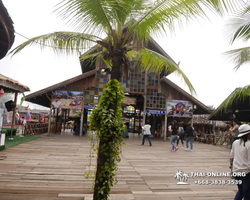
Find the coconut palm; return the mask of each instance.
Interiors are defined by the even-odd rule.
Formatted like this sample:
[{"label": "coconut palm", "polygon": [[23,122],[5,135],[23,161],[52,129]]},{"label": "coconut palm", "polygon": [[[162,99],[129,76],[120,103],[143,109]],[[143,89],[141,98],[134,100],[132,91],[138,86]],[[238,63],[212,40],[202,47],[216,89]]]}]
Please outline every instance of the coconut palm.
[{"label": "coconut palm", "polygon": [[[237,10],[236,15],[235,17],[229,20],[227,29],[227,36],[230,37],[230,44],[232,44],[236,42],[237,41],[241,40],[244,42],[248,42],[250,38],[250,5],[246,3],[242,4],[241,3]],[[242,66],[249,63],[250,61],[250,46],[240,48],[231,50],[224,53],[224,54],[228,60],[235,64],[234,70],[236,71]],[[231,94],[227,98],[220,106],[221,107],[217,108],[216,113],[225,111],[225,110],[229,109],[233,102],[242,101],[243,101],[250,96],[250,85],[240,88],[238,88]]]},{"label": "coconut palm", "polygon": [[[188,79],[176,64],[169,59],[154,51],[147,48],[147,42],[150,41],[152,36],[157,36],[168,33],[169,30],[173,31],[176,25],[194,18],[201,17],[207,17],[202,8],[206,7],[221,14],[223,9],[229,5],[226,0],[136,0],[63,0],[57,6],[56,12],[63,20],[67,20],[68,24],[75,28],[76,32],[58,32],[46,34],[32,38],[15,48],[12,52],[14,54],[18,53],[26,47],[32,45],[39,45],[43,48],[48,46],[53,48],[56,53],[61,54],[75,54],[78,56],[79,52],[95,46],[96,50],[82,57],[82,60],[87,60],[98,61],[102,59],[111,70],[111,80],[115,79],[120,80],[121,74],[129,70],[131,60],[135,60],[137,65],[142,71],[153,72],[162,72],[163,70],[167,73],[174,72],[180,75],[189,88],[190,91],[193,95],[195,92],[194,88]],[[99,147],[98,156],[94,199],[97,199],[96,192],[96,188],[103,188],[104,184],[110,181],[98,176],[99,171],[108,157],[103,155]],[[102,200],[107,199],[107,194],[103,194]],[[228,2],[234,2],[234,0],[228,0]],[[110,106],[115,110],[114,105]]]}]

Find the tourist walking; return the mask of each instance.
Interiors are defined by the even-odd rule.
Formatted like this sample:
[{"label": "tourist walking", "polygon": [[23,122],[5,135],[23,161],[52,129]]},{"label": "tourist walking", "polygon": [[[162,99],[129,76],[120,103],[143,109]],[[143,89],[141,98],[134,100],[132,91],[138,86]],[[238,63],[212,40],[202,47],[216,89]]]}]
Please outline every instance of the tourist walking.
[{"label": "tourist walking", "polygon": [[239,129],[238,131],[240,124],[240,122],[236,119],[231,120],[233,121],[233,128],[231,130],[231,135],[230,139],[231,149],[233,144],[233,143],[236,138],[237,138],[239,134]]},{"label": "tourist walking", "polygon": [[238,188],[238,191],[234,199],[235,200],[242,200],[244,197],[244,200],[250,200],[250,127],[248,124],[244,124],[239,127],[239,134],[237,138],[233,143],[232,148],[230,154],[230,162],[233,174],[240,174],[243,176],[236,176],[235,179],[239,181],[241,181],[241,183],[237,184]]},{"label": "tourist walking", "polygon": [[181,148],[184,148],[184,141],[183,143],[184,137],[184,132],[185,134],[183,126],[183,122],[180,122],[179,124],[178,133],[177,142],[177,146],[178,148],[179,140],[181,140],[182,146]]},{"label": "tourist walking", "polygon": [[177,139],[178,133],[178,124],[176,120],[175,120],[171,123],[173,124],[169,127],[171,136],[170,137],[170,142],[172,146],[171,151],[173,152],[178,150],[178,146],[177,148],[175,144]]},{"label": "tourist walking", "polygon": [[192,128],[190,123],[186,130],[186,149],[184,150],[189,150],[189,144],[188,144],[190,141],[190,150],[193,151],[193,143],[194,131],[193,126]]},{"label": "tourist walking", "polygon": [[147,120],[146,124],[142,127],[143,132],[144,132],[143,136],[142,145],[144,145],[145,139],[146,138],[147,138],[150,146],[152,146],[152,143],[150,139],[151,131],[150,130],[151,126],[148,120]]}]

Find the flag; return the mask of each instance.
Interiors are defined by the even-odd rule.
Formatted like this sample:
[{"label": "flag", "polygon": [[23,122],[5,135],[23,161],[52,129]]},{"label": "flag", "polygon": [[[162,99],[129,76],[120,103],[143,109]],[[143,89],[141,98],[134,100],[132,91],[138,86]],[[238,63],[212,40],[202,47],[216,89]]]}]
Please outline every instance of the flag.
[{"label": "flag", "polygon": [[32,121],[31,114],[30,116],[29,111],[27,111],[26,120],[27,121]]},{"label": "flag", "polygon": [[39,112],[38,124],[41,124],[41,117]]},{"label": "flag", "polygon": [[19,124],[23,123],[21,121],[21,117],[19,113],[17,111],[15,115],[15,121],[16,119],[19,123]]},{"label": "flag", "polygon": [[45,115],[44,113],[43,124],[47,121],[46,120]]}]

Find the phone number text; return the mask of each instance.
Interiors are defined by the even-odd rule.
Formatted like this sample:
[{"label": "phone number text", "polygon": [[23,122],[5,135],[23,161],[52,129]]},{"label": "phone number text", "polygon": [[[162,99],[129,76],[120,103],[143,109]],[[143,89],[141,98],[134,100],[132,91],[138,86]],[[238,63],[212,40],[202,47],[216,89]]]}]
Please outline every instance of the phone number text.
[{"label": "phone number text", "polygon": [[196,179],[195,184],[200,185],[235,185],[242,184],[242,180],[197,180]]}]

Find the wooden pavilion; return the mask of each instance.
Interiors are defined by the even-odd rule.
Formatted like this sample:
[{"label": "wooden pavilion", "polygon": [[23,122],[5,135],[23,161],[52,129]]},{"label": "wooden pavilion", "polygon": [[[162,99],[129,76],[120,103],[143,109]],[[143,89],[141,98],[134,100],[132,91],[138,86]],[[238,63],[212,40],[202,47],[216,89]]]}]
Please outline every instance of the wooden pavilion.
[{"label": "wooden pavilion", "polygon": [[[15,94],[14,99],[14,105],[12,118],[11,131],[11,135],[12,137],[12,133],[15,121],[15,115],[16,111],[17,99],[18,93],[23,93],[27,91],[30,91],[29,87],[26,86],[19,83],[19,82],[12,79],[1,74],[0,75],[0,91],[3,96],[3,93],[13,93]],[[5,109],[5,107],[2,107],[2,109]],[[1,98],[0,96],[0,100],[1,102]],[[5,103],[4,101],[3,103]]]}]

